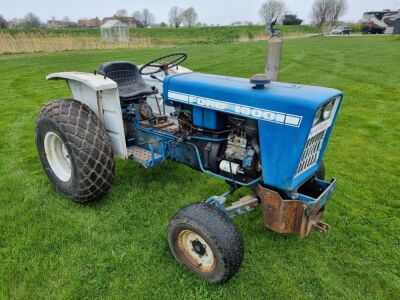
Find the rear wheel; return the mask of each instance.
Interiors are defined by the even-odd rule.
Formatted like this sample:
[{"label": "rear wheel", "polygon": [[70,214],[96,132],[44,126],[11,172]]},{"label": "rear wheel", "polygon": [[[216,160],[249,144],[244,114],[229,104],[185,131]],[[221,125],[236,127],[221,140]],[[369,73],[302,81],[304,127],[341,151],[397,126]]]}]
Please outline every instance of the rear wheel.
[{"label": "rear wheel", "polygon": [[197,274],[210,283],[223,283],[228,281],[239,269],[243,259],[243,242],[237,229],[229,217],[212,206],[203,203],[201,204],[191,204],[185,207],[178,212],[171,221],[169,227],[168,238],[171,251],[177,261],[181,263],[191,271]]},{"label": "rear wheel", "polygon": [[107,134],[101,122],[94,112],[87,106],[75,100],[59,100],[49,103],[43,107],[38,116],[36,123],[36,143],[42,165],[49,179],[57,191],[76,202],[86,202],[100,198],[110,188],[114,173],[114,163],[111,145]]}]

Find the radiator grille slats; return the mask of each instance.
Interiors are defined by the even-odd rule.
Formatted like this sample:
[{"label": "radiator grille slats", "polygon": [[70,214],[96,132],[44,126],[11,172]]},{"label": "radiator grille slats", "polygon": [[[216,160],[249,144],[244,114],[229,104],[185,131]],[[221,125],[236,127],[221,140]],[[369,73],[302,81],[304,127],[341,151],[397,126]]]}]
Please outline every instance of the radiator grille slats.
[{"label": "radiator grille slats", "polygon": [[317,161],[319,157],[320,152],[325,136],[327,130],[325,130],[308,139],[299,164],[296,174],[297,175],[305,171],[314,165]]}]

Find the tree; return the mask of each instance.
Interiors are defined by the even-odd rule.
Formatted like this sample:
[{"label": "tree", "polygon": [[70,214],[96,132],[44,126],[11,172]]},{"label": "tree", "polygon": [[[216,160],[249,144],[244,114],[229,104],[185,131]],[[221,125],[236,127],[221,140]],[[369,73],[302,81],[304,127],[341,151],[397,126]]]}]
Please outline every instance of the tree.
[{"label": "tree", "polygon": [[329,25],[334,26],[337,22],[340,17],[344,14],[347,8],[347,4],[346,0],[315,0],[312,6],[311,15],[312,22],[322,28],[325,25]]},{"label": "tree", "polygon": [[160,27],[164,28],[169,26],[164,22],[161,22],[160,25]]},{"label": "tree", "polygon": [[332,13],[330,23],[331,25],[335,25],[338,21],[340,17],[344,15],[347,9],[348,5],[346,0],[334,0],[333,3]]},{"label": "tree", "polygon": [[183,11],[182,16],[183,20],[183,24],[188,27],[193,27],[195,24],[198,18],[198,16],[194,8],[193,7],[189,7],[189,8]]},{"label": "tree", "polygon": [[284,26],[285,25],[299,25],[301,24],[303,20],[298,18],[296,14],[285,14],[282,22]]},{"label": "tree", "polygon": [[41,24],[41,22],[40,18],[31,12],[30,12],[24,17],[23,26],[23,27],[31,29],[35,28],[39,28]]},{"label": "tree", "polygon": [[143,14],[139,11],[134,11],[134,14],[133,12],[132,17],[139,21],[141,24],[143,21]]},{"label": "tree", "polygon": [[151,24],[155,22],[155,18],[153,14],[149,11],[150,10],[146,8],[142,10],[142,13],[143,17],[141,21],[143,25],[145,28],[150,26]]},{"label": "tree", "polygon": [[128,16],[128,13],[126,9],[120,9],[116,11],[115,15],[119,17],[124,17]]},{"label": "tree", "polygon": [[176,6],[175,6],[171,8],[169,14],[169,18],[170,26],[172,27],[179,28],[182,23],[183,19],[183,10],[180,8]]},{"label": "tree", "polygon": [[285,5],[283,1],[275,0],[269,0],[263,4],[262,5],[259,11],[260,16],[264,22],[266,24],[270,24],[276,19],[280,20],[285,10],[286,10]]}]

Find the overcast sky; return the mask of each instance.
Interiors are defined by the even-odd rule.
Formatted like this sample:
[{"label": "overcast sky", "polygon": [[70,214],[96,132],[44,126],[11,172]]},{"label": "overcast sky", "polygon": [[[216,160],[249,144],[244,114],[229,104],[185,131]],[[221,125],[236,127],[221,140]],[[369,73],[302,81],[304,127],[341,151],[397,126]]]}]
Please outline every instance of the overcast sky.
[{"label": "overcast sky", "polygon": [[[27,12],[32,12],[39,16],[43,22],[55,16],[58,20],[67,15],[73,20],[80,18],[102,17],[111,16],[119,9],[127,9],[130,15],[135,10],[140,10],[146,7],[150,9],[155,16],[157,22],[168,22],[168,15],[169,9],[173,6],[178,6],[184,8],[192,6],[195,8],[199,16],[199,21],[209,24],[218,24],[223,25],[232,23],[234,21],[251,21],[255,23],[260,21],[258,13],[260,6],[266,0],[243,0],[239,1],[225,0],[115,0],[108,1],[92,0],[0,0],[0,14],[9,19],[16,17],[22,18]],[[400,0],[348,0],[349,6],[345,15],[341,20],[350,21],[358,21],[362,16],[362,12],[370,10],[395,9],[400,9]],[[289,9],[307,22],[309,21],[309,13],[313,0],[283,0]]]}]

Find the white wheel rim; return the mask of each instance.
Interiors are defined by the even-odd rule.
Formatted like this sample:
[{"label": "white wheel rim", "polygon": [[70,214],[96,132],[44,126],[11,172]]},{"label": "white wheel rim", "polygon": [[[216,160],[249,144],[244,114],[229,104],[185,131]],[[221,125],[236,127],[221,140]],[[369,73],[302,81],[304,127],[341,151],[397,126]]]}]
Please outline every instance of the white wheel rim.
[{"label": "white wheel rim", "polygon": [[214,270],[216,262],[215,256],[211,248],[205,240],[198,234],[190,230],[184,230],[179,233],[178,240],[178,246],[179,248],[192,265],[202,272],[210,272]]},{"label": "white wheel rim", "polygon": [[46,133],[44,140],[44,146],[47,160],[54,174],[62,181],[66,182],[70,180],[72,173],[70,157],[67,149],[65,145],[56,133],[50,131]]}]

